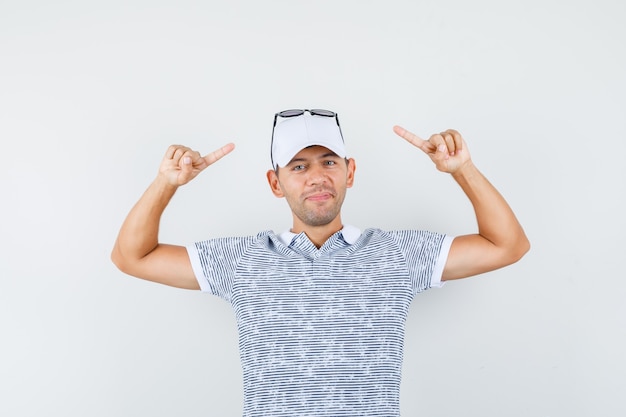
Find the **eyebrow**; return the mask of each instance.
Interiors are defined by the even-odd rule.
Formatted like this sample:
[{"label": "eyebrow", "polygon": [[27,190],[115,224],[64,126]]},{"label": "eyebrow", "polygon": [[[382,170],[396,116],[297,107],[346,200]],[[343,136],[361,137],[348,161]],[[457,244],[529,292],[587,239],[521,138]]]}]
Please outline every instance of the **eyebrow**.
[{"label": "eyebrow", "polygon": [[340,158],[337,154],[331,151],[324,154],[323,154],[316,158],[295,158],[291,160],[288,164],[289,165],[293,163],[300,162],[305,162],[311,159],[323,159],[331,157],[334,158]]}]

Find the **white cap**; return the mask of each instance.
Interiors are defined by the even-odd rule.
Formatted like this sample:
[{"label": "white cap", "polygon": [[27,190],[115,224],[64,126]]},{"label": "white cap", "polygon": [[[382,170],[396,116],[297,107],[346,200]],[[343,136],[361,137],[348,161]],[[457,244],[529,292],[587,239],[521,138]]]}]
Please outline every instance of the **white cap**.
[{"label": "white cap", "polygon": [[311,115],[308,111],[301,115],[293,117],[283,118],[279,118],[274,129],[271,152],[274,168],[279,166],[283,167],[287,165],[296,154],[306,147],[317,145],[325,147],[332,151],[340,157],[345,158],[346,154],[345,146],[339,125],[336,117],[332,117],[316,115]]}]

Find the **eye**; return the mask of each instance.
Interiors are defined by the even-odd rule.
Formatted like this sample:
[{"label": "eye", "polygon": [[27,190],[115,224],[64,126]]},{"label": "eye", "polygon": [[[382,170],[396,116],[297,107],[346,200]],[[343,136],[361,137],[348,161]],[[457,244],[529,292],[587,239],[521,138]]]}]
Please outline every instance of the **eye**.
[{"label": "eye", "polygon": [[292,170],[295,171],[300,171],[305,169],[305,165],[301,164],[297,165],[296,165],[292,167]]},{"label": "eye", "polygon": [[332,160],[328,160],[323,163],[328,166],[332,166],[336,164],[336,161]]}]

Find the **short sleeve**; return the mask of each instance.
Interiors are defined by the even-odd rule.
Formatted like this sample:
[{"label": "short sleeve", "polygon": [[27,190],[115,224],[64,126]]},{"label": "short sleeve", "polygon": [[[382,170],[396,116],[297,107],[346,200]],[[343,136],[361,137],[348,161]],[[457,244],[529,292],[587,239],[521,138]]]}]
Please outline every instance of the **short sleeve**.
[{"label": "short sleeve", "polygon": [[398,231],[390,232],[394,238],[404,256],[409,274],[411,278],[414,293],[420,292],[432,287],[442,287],[444,284],[441,279],[453,237],[447,235],[425,231],[413,230]]},{"label": "short sleeve", "polygon": [[213,239],[197,242],[186,247],[193,270],[201,290],[220,297],[230,302],[236,269],[240,259],[246,251],[254,243],[255,237],[231,237]]},{"label": "short sleeve", "polygon": [[451,245],[454,238],[453,236],[445,235],[440,250],[438,258],[435,265],[431,279],[430,287],[442,288],[445,283],[442,279],[443,272],[448,256]]}]

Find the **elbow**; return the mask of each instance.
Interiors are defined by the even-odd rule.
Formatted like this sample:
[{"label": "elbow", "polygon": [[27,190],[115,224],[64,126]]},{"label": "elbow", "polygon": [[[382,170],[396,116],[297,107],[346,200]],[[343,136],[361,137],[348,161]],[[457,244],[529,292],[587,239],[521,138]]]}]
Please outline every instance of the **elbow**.
[{"label": "elbow", "polygon": [[521,254],[520,258],[530,251],[531,245],[529,239],[526,237],[525,236],[524,242],[524,246],[522,256]]},{"label": "elbow", "polygon": [[523,233],[518,240],[517,238],[516,244],[511,248],[510,254],[511,258],[510,262],[511,264],[517,262],[523,258],[529,251],[531,246],[529,240]]},{"label": "elbow", "polygon": [[116,244],[113,249],[111,253],[110,258],[112,262],[121,272],[128,273],[128,262],[127,262]]},{"label": "elbow", "polygon": [[110,257],[110,259],[115,266],[119,269],[122,270],[123,262],[121,257],[117,249],[117,247],[115,247],[112,251]]}]

